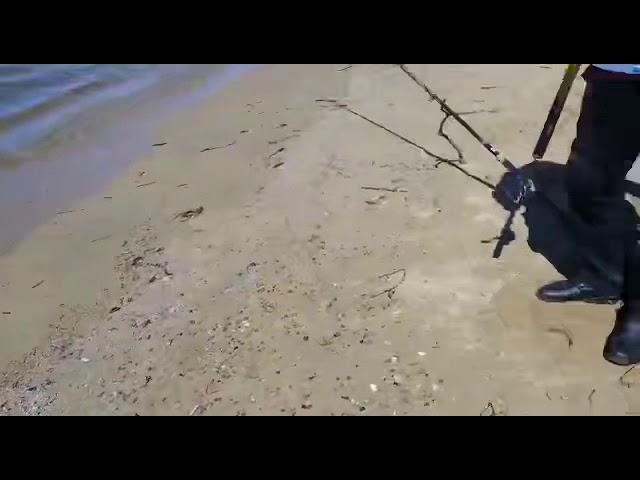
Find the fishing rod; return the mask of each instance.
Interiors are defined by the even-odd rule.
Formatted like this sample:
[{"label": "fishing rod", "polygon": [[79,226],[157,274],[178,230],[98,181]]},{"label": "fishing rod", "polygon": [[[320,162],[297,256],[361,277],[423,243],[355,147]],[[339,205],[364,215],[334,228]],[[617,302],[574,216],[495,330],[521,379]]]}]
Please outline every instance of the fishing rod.
[{"label": "fishing rod", "polygon": [[[543,158],[555,130],[557,123],[566,103],[570,91],[582,64],[569,64],[565,72],[565,75],[550,110],[546,121],[533,153],[534,160],[539,160]],[[435,101],[440,105],[443,112],[454,119],[464,128],[509,171],[517,171],[518,169],[508,158],[501,153],[495,145],[487,141],[459,114],[450,107],[445,100],[440,97],[412,72],[408,68],[405,64],[399,64],[400,68],[417,84],[428,94],[431,100]]]},{"label": "fishing rod", "polygon": [[475,138],[502,166],[515,175],[519,187],[517,192],[508,192],[507,195],[513,203],[513,207],[509,209],[509,215],[501,231],[497,242],[493,252],[493,258],[500,258],[504,248],[515,239],[515,234],[512,229],[512,226],[517,212],[527,196],[536,190],[532,179],[527,177],[493,144],[484,139],[464,118],[450,107],[445,100],[441,98],[413,73],[408,68],[405,64],[399,64],[399,67],[418,85],[429,95],[430,99],[437,102],[445,114],[453,118]]},{"label": "fishing rod", "polygon": [[[476,139],[506,170],[514,175],[514,180],[518,188],[513,191],[503,191],[513,204],[509,211],[509,216],[502,230],[493,254],[494,258],[499,258],[504,247],[510,243],[516,237],[511,228],[517,212],[523,205],[528,196],[534,193],[547,205],[557,213],[577,231],[580,227],[569,213],[542,191],[537,190],[533,179],[526,175],[521,168],[516,167],[495,145],[487,141],[459,114],[450,107],[447,102],[435,93],[404,64],[398,64],[405,74],[426,92],[432,101],[436,101],[446,115],[452,117]],[[567,69],[561,85],[550,111],[546,122],[534,151],[534,162],[544,155],[573,83],[582,64],[570,64]],[[584,257],[591,265],[612,282],[618,284],[622,282],[622,276],[614,273],[599,259],[591,251],[583,251]]]},{"label": "fishing rod", "polygon": [[450,107],[445,100],[441,98],[434,92],[421,80],[412,72],[408,68],[405,64],[399,64],[400,68],[417,84],[428,94],[431,100],[435,101],[440,105],[443,112],[453,118],[473,136],[477,140],[509,171],[514,171],[518,169],[499,151],[497,147],[483,138],[475,129],[470,126],[464,118]]},{"label": "fishing rod", "polygon": [[581,68],[581,64],[569,64],[566,69],[562,82],[550,109],[548,115],[533,152],[533,158],[540,161],[544,156],[555,131],[557,124],[565,105],[573,84]]}]

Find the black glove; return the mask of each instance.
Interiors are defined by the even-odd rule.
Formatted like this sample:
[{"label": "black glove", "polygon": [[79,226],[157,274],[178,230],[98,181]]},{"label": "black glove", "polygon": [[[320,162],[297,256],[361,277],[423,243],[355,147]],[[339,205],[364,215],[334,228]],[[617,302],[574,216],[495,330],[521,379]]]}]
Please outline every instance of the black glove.
[{"label": "black glove", "polygon": [[494,199],[504,208],[508,211],[512,211],[525,204],[528,197],[535,192],[535,186],[532,180],[519,169],[517,169],[506,173],[498,184],[493,194]]}]

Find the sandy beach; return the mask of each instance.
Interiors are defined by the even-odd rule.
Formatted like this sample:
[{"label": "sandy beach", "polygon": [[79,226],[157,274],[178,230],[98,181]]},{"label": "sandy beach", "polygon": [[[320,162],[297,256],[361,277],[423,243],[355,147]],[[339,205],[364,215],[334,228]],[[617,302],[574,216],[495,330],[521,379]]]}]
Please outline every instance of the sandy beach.
[{"label": "sandy beach", "polygon": [[[0,415],[640,415],[640,376],[607,364],[600,355],[615,314],[612,306],[542,304],[534,295],[537,286],[561,277],[552,264],[528,245],[533,217],[515,216],[515,238],[496,260],[491,254],[508,214],[492,197],[486,184],[497,184],[505,170],[467,133],[450,119],[444,127],[464,158],[438,133],[443,117],[439,107],[395,65],[271,65],[250,71],[155,131],[154,146],[106,189],[72,204],[38,227],[0,261]],[[411,69],[519,166],[527,163],[562,75],[563,65],[446,65],[410,65]],[[583,84],[577,81],[546,159],[563,165],[573,138]]]}]

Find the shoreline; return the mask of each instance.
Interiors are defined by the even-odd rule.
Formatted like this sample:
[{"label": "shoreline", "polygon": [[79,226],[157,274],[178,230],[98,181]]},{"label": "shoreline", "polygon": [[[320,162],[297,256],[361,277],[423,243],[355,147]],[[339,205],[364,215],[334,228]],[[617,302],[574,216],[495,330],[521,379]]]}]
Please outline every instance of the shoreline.
[{"label": "shoreline", "polygon": [[[0,233],[0,255],[8,253],[33,228],[50,220],[56,212],[68,210],[68,205],[93,194],[117,179],[137,158],[150,153],[154,132],[181,112],[197,107],[197,103],[214,94],[226,84],[257,67],[249,65],[223,65],[208,72],[197,70],[192,74],[164,80],[160,79],[151,87],[124,97],[116,96],[75,114],[69,124],[55,129],[42,139],[28,152],[18,152],[3,159],[5,165],[0,166],[0,223],[7,226]],[[38,121],[47,122],[46,117]]]},{"label": "shoreline", "polygon": [[[640,383],[632,371],[621,385],[622,371],[600,360],[602,343],[611,326],[612,307],[543,304],[534,297],[535,288],[559,275],[545,257],[529,250],[529,229],[520,215],[513,223],[516,238],[497,260],[491,255],[507,214],[493,199],[489,189],[433,157],[456,158],[450,144],[438,134],[443,114],[395,65],[379,65],[271,65],[237,79],[194,109],[181,113],[157,131],[152,143],[163,143],[139,159],[104,192],[78,202],[33,233],[0,263],[0,318],[0,415],[76,414],[81,415],[579,415],[636,413],[640,406]],[[469,112],[470,123],[518,164],[526,163],[543,121],[562,74],[562,65],[410,65],[410,68],[456,110]],[[445,128],[465,156],[465,170],[495,185],[504,171],[475,140],[451,122]],[[573,90],[547,158],[563,164],[572,140],[581,91]],[[422,146],[423,151],[390,134],[390,130]]]},{"label": "shoreline", "polygon": [[[119,278],[112,261],[120,254],[121,243],[129,241],[133,231],[150,225],[173,228],[172,216],[178,211],[203,202],[196,197],[210,197],[206,210],[228,208],[228,203],[247,195],[252,185],[261,182],[264,174],[245,181],[255,171],[252,165],[232,165],[224,172],[234,178],[220,178],[210,183],[196,175],[216,173],[216,167],[200,165],[207,157],[248,155],[257,162],[273,148],[266,139],[267,131],[279,126],[277,118],[291,114],[302,121],[309,114],[286,109],[263,116],[246,106],[258,94],[264,98],[286,96],[286,90],[277,87],[296,84],[293,79],[281,78],[287,74],[277,73],[279,66],[266,66],[238,75],[205,97],[201,104],[176,113],[153,130],[144,149],[149,152],[119,165],[125,169],[106,185],[72,203],[37,226],[10,251],[0,257],[0,271],[4,272],[0,285],[0,304],[3,310],[12,312],[0,318],[3,322],[0,338],[0,366],[16,360],[48,339],[51,326],[69,317],[69,310],[81,304],[96,315],[118,302]],[[234,141],[240,143],[229,148],[211,152],[201,152],[204,148],[228,144]],[[274,92],[264,91],[263,82],[271,82]],[[256,124],[247,128],[247,116]],[[30,299],[34,294],[40,300],[34,304]],[[299,100],[293,97],[290,102],[293,106]],[[218,191],[209,191],[216,183]],[[42,277],[32,282],[33,276]],[[156,142],[164,145],[152,147]]]}]

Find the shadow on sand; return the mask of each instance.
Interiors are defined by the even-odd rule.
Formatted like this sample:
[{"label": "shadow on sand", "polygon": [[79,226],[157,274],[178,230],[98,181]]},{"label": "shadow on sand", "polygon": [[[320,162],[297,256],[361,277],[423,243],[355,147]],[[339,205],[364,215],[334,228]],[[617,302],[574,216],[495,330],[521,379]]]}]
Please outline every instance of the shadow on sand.
[{"label": "shadow on sand", "polygon": [[[568,279],[574,278],[578,273],[586,268],[593,268],[599,261],[592,252],[588,257],[580,247],[579,234],[576,230],[576,225],[580,220],[571,212],[565,187],[565,165],[539,161],[526,165],[522,169],[526,176],[534,179],[538,191],[544,191],[544,196],[534,193],[527,200],[523,215],[528,229],[528,244],[532,251],[543,255],[561,275]],[[625,187],[627,193],[640,197],[640,185],[627,180]],[[502,248],[516,238],[508,227],[502,231]],[[498,195],[493,195],[497,202],[509,212],[513,212],[512,206]],[[513,179],[511,174],[505,174],[498,185],[497,192]],[[496,258],[501,252],[501,247],[496,247]],[[607,268],[611,275],[622,275]],[[640,222],[640,218],[636,215],[636,223]],[[617,284],[618,278],[612,279]]]}]

